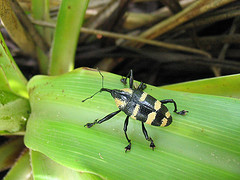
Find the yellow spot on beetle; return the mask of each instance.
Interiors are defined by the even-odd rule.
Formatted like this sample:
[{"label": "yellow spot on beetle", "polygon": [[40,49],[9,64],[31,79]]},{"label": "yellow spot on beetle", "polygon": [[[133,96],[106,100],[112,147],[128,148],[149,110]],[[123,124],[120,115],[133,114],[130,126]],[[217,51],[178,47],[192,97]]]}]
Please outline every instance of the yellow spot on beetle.
[{"label": "yellow spot on beetle", "polygon": [[121,90],[130,94],[134,93],[133,92],[133,90],[128,88],[123,88],[125,89],[121,89]]},{"label": "yellow spot on beetle", "polygon": [[153,120],[154,120],[156,116],[156,112],[151,112],[150,114],[149,112],[146,122],[146,124],[151,124]]},{"label": "yellow spot on beetle", "polygon": [[144,92],[143,93],[140,98],[139,101],[142,102],[145,100],[148,94]]},{"label": "yellow spot on beetle", "polygon": [[132,118],[136,119],[137,113],[139,112],[140,106],[138,103],[135,107],[131,116]]},{"label": "yellow spot on beetle", "polygon": [[157,112],[161,107],[161,102],[157,100],[154,105],[154,108]]},{"label": "yellow spot on beetle", "polygon": [[166,118],[164,118],[163,117],[162,122],[161,126],[163,127],[166,126],[166,125],[168,121]]},{"label": "yellow spot on beetle", "polygon": [[169,111],[168,110],[165,114],[165,117],[168,118],[171,116]]},{"label": "yellow spot on beetle", "polygon": [[115,98],[115,102],[118,108],[122,108],[126,106],[126,102],[121,100],[117,98]]}]

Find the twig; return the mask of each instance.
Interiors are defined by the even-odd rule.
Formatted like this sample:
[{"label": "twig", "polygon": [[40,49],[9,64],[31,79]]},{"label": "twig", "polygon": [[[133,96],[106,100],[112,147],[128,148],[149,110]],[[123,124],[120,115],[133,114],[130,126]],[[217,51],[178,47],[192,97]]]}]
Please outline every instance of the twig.
[{"label": "twig", "polygon": [[233,10],[228,12],[228,13],[216,15],[209,17],[198,19],[192,22],[190,22],[176,29],[176,31],[179,31],[191,28],[195,28],[197,27],[206,25],[215,23],[216,22],[232,18],[238,16],[240,16],[240,11],[238,8],[237,10]]},{"label": "twig", "polygon": [[210,66],[214,66],[223,68],[227,69],[238,70],[239,72],[240,68],[240,63],[228,60],[220,61],[216,58],[202,57],[194,55],[182,54],[183,53],[174,52],[168,53],[170,52],[156,52],[156,54],[148,53],[146,49],[142,50],[134,48],[124,47],[121,48],[126,49],[127,49],[136,53],[140,55],[146,59],[146,58],[150,58],[157,61],[161,63],[178,62],[185,62]]},{"label": "twig", "polygon": [[109,57],[117,59],[118,58],[122,57],[126,57],[131,59],[136,58],[140,59],[144,59],[145,61],[152,60],[159,62],[161,65],[165,64],[181,62],[187,62],[187,63],[203,65],[209,67],[214,65],[215,66],[223,68],[223,69],[240,70],[240,63],[229,60],[220,61],[216,58],[211,58],[203,57],[195,55],[190,55],[181,53],[173,52],[165,52],[154,50],[149,51],[147,48],[140,49],[125,47],[109,47],[107,48],[103,48],[91,51],[91,53],[84,50],[86,48],[84,48],[78,56],[79,59],[84,60],[82,59],[97,58],[104,58]]},{"label": "twig", "polygon": [[[110,0],[112,1],[108,2],[106,6],[99,12],[97,16],[95,16],[88,20],[85,24],[85,26],[91,29],[95,29],[98,28],[103,25],[106,20],[107,19],[115,12],[119,5],[119,1]],[[86,41],[87,38],[88,40],[89,35],[87,34],[85,34],[80,36],[80,40],[81,42]]]},{"label": "twig", "polygon": [[[235,1],[233,0],[198,0],[193,3],[180,12],[161,22],[153,26],[141,34],[139,37],[149,39],[153,39],[165,33],[190,20],[206,12],[217,8],[226,4]],[[140,47],[144,44],[133,42],[129,42],[125,44],[132,46],[133,47]]]},{"label": "twig", "polygon": [[28,31],[32,38],[35,43],[36,44],[43,50],[45,54],[48,54],[49,48],[49,46],[41,36],[35,28],[25,13],[16,0],[11,0],[11,3],[13,8],[19,19],[24,26]]},{"label": "twig", "polygon": [[[219,54],[218,59],[220,61],[224,61],[225,57],[225,55],[230,45],[229,43],[225,43],[222,48]],[[229,35],[233,35],[235,32],[239,23],[240,19],[239,17],[236,17],[234,20],[229,32]],[[217,68],[217,72],[218,74],[216,75],[220,76],[221,74],[221,68]]]},{"label": "twig", "polygon": [[[193,48],[183,46],[179,45],[162,42],[153,40],[149,40],[144,38],[135,37],[127,35],[116,33],[92,29],[90,29],[82,27],[81,30],[81,32],[91,34],[100,35],[98,34],[108,37],[118,39],[124,39],[138,42],[151,45],[157,46],[169,49],[182,51],[184,52],[193,53],[209,57],[211,57],[211,55],[207,52]],[[39,25],[55,28],[56,25],[55,24],[42,21],[32,20],[33,23]]]},{"label": "twig", "polygon": [[[213,36],[199,37],[199,39],[198,39],[201,44],[202,45],[206,47],[206,45],[211,46],[211,45],[215,45],[227,43],[240,44],[240,35],[238,34],[234,34],[232,35],[221,35]],[[189,38],[184,38],[186,39],[169,40],[166,42],[173,43],[184,44],[190,46],[192,42],[193,41]]]}]

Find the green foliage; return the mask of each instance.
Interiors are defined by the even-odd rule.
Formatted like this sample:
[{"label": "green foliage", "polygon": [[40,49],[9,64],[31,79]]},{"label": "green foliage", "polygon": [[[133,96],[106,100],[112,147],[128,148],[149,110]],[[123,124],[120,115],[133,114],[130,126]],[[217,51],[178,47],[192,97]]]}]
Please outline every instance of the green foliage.
[{"label": "green foliage", "polygon": [[[188,110],[189,114],[182,116],[172,113],[173,123],[170,127],[163,128],[146,125],[149,134],[154,140],[157,148],[153,151],[149,148],[149,144],[142,135],[140,122],[131,119],[127,133],[132,141],[132,152],[125,153],[124,148],[127,144],[122,128],[126,115],[121,113],[107,122],[89,129],[83,126],[118,109],[109,93],[104,92],[83,103],[82,100],[91,95],[101,88],[101,78],[97,72],[91,69],[78,69],[71,71],[74,66],[74,55],[79,34],[83,21],[88,1],[71,1],[63,0],[60,10],[53,42],[51,60],[41,50],[37,49],[41,72],[59,76],[52,77],[46,76],[35,76],[28,83],[15,63],[0,33],[0,135],[7,135],[24,134],[27,122],[26,134],[24,138],[25,144],[29,149],[23,151],[13,166],[13,161],[20,153],[23,148],[22,138],[14,139],[0,147],[0,171],[12,167],[5,179],[67,179],[71,177],[75,179],[194,179],[240,179],[239,165],[240,161],[240,120],[239,81],[239,75],[229,76],[167,86],[160,88],[148,85],[146,92],[159,99],[173,98],[177,102],[179,110]],[[42,1],[33,0],[33,15],[37,20],[45,17],[45,21],[50,21],[48,10],[48,0]],[[103,72],[105,79],[104,84],[106,88],[118,89],[126,87],[119,81],[121,76]],[[38,28],[41,34],[46,36],[45,39],[50,45],[52,32],[45,28]],[[174,107],[169,103],[168,107],[171,113]]]},{"label": "green foliage", "polygon": [[65,73],[70,71],[73,70],[74,66],[74,61],[76,46],[78,41],[78,37],[80,33],[81,26],[82,26],[85,14],[88,4],[88,0],[74,1],[70,1],[64,0],[66,1],[62,1],[59,12],[58,17],[57,24],[53,41],[53,44],[51,54],[51,62],[49,71],[50,75],[57,75]]},{"label": "green foliage", "polygon": [[30,108],[29,101],[25,97],[29,96],[27,95],[26,84],[27,82],[15,63],[5,43],[1,34],[0,35],[1,42],[0,49],[0,105],[0,134],[8,132],[17,132],[25,130],[26,122],[28,118],[30,112]]},{"label": "green foliage", "polygon": [[[178,104],[179,110],[184,109],[189,110],[189,115],[183,116],[172,113],[174,121],[172,125],[166,128],[147,126],[149,133],[154,140],[157,147],[153,152],[149,147],[149,143],[145,141],[140,128],[140,121],[130,120],[129,135],[132,140],[133,144],[131,152],[125,154],[124,149],[127,143],[122,130],[124,120],[126,115],[122,113],[113,118],[112,120],[101,125],[97,125],[89,129],[82,125],[100,118],[117,109],[111,96],[104,92],[83,103],[81,101],[101,88],[101,78],[97,71],[79,69],[63,75],[55,77],[39,76],[34,77],[28,84],[28,88],[32,110],[31,116],[28,122],[25,143],[28,147],[44,154],[63,165],[80,171],[93,172],[105,178],[114,179],[117,177],[121,179],[143,179],[147,177],[152,179],[156,179],[160,176],[164,178],[208,178],[226,178],[236,179],[240,177],[239,166],[240,144],[238,139],[240,130],[239,125],[240,112],[238,110],[240,106],[240,100],[216,96],[196,94],[166,90],[148,85],[146,92],[159,99],[174,98]],[[105,87],[118,89],[124,87],[120,82],[120,77],[109,73],[103,73],[105,78]],[[168,105],[171,113],[173,109],[172,105]]]},{"label": "green foliage", "polygon": [[0,49],[0,86],[1,90],[6,90],[8,91],[24,97],[27,97],[26,84],[27,82],[25,78],[17,66],[8,49],[5,43],[1,33],[0,34],[0,42],[1,40]]},{"label": "green foliage", "polygon": [[0,90],[0,125],[1,123],[0,129],[0,133],[3,132],[17,132],[25,130],[27,120],[29,116],[30,112],[30,107],[29,102],[28,100],[15,95],[7,92],[3,91]]},{"label": "green foliage", "polygon": [[93,180],[102,179],[97,176],[93,174],[87,173],[78,172],[76,171],[61,165],[52,160],[46,156],[38,152],[34,151],[31,152],[32,161],[32,165],[34,177],[36,179],[71,179],[75,180],[76,179]]},{"label": "green foliage", "polygon": [[17,180],[22,179],[27,180],[31,180],[33,179],[33,175],[31,171],[32,169],[31,170],[30,160],[29,151],[27,150],[25,150],[21,155],[18,160],[11,169],[8,173],[4,178],[4,180]]},{"label": "green foliage", "polygon": [[172,90],[188,92],[214,95],[231,97],[238,98],[240,97],[240,75],[236,73],[236,75],[225,76],[214,78],[205,79],[201,80],[193,81],[182,83],[164,86],[162,86],[162,88]]}]

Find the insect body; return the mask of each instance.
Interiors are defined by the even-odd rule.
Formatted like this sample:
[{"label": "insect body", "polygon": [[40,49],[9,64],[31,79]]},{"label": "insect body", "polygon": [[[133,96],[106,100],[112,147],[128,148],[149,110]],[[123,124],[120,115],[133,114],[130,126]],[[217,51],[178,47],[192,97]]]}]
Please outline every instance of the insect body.
[{"label": "insect body", "polygon": [[128,89],[115,90],[111,93],[119,109],[121,110],[127,115],[133,118],[134,119],[144,122],[144,123],[156,126],[167,126],[171,124],[172,120],[172,118],[167,108],[162,103],[146,93],[141,90],[138,89],[134,90],[130,89],[126,88]]},{"label": "insect body", "polygon": [[[153,140],[149,137],[146,129],[144,123],[156,126],[162,126],[164,127],[170,125],[172,122],[172,118],[167,108],[164,104],[169,103],[173,103],[175,108],[174,112],[181,115],[185,115],[187,111],[183,110],[177,113],[177,107],[176,102],[172,99],[168,99],[159,101],[150,95],[142,91],[146,88],[146,85],[142,83],[136,88],[133,87],[133,74],[131,69],[129,73],[124,79],[123,77],[120,81],[126,85],[127,78],[129,77],[129,82],[130,88],[120,89],[121,90],[116,89],[112,89],[102,88],[96,93],[83,101],[83,102],[91,98],[99,92],[105,91],[110,93],[114,99],[116,104],[119,109],[112,113],[99,120],[96,120],[92,123],[88,123],[85,125],[89,128],[95,124],[99,124],[110,119],[117,114],[122,111],[127,115],[125,120],[123,129],[127,140],[129,144],[125,148],[126,151],[129,151],[131,148],[131,141],[128,137],[127,132],[127,128],[129,120],[129,117],[131,117],[142,122],[142,130],[146,140],[150,141],[150,146],[153,150],[155,146]],[[99,72],[103,79],[103,75]]]}]

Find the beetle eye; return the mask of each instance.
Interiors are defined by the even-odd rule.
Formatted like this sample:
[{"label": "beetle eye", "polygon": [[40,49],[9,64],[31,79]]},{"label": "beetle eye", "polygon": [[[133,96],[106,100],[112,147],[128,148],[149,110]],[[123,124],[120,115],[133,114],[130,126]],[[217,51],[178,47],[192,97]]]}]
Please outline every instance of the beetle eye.
[{"label": "beetle eye", "polygon": [[147,85],[145,84],[143,84],[142,87],[142,89],[146,89]]}]

